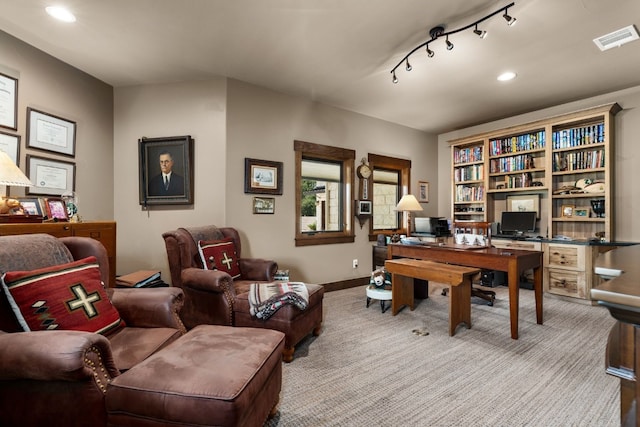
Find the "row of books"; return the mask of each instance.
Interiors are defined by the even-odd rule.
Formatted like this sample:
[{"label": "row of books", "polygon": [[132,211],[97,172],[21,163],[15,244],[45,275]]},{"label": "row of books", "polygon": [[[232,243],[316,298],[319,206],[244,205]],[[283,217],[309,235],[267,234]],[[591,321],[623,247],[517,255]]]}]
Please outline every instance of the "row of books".
[{"label": "row of books", "polygon": [[531,173],[527,172],[522,173],[517,175],[511,175],[506,177],[503,184],[505,188],[509,189],[510,188],[523,188],[532,186],[533,180]]},{"label": "row of books", "polygon": [[558,149],[567,148],[604,142],[605,136],[604,123],[594,125],[586,126],[569,129],[554,131],[552,135],[552,149]]},{"label": "row of books", "polygon": [[476,165],[472,165],[464,167],[456,168],[454,170],[454,179],[456,183],[461,182],[475,180],[480,180],[484,179],[484,165],[480,164]]},{"label": "row of books", "polygon": [[484,192],[484,186],[481,185],[477,186],[456,186],[455,202],[483,201],[485,196]]},{"label": "row of books", "polygon": [[568,171],[601,168],[605,167],[605,153],[603,149],[598,150],[554,153],[553,162],[553,171]]},{"label": "row of books", "polygon": [[471,147],[458,149],[454,150],[454,164],[474,162],[483,160],[483,146],[477,146],[475,147]]},{"label": "row of books", "polygon": [[539,131],[537,132],[498,139],[490,140],[490,155],[494,156],[531,150],[539,149],[545,147],[545,131]]},{"label": "row of books", "polygon": [[141,270],[126,275],[118,276],[116,279],[116,286],[119,287],[147,288],[148,287],[162,287],[169,286],[161,279],[161,272],[156,270]]},{"label": "row of books", "polygon": [[490,173],[502,173],[525,170],[535,168],[535,164],[533,156],[525,154],[515,156],[505,157],[490,160]]}]

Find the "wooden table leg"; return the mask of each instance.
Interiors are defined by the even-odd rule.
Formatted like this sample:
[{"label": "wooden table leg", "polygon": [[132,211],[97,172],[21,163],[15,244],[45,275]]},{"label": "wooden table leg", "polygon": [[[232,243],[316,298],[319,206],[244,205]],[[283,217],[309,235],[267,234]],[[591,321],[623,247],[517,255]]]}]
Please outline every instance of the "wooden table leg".
[{"label": "wooden table leg", "polygon": [[458,325],[464,323],[469,330],[472,326],[471,321],[471,280],[469,276],[459,285],[450,287],[449,308],[449,332],[450,336],[454,335]]},{"label": "wooden table leg", "polygon": [[511,337],[513,339],[518,339],[519,303],[519,273],[515,262],[510,262],[508,269],[508,281],[509,295],[510,315]]},{"label": "wooden table leg", "polygon": [[404,305],[408,305],[413,312],[414,308],[414,300],[413,279],[394,273],[392,275],[392,315],[396,315]]},{"label": "wooden table leg", "polygon": [[537,324],[543,324],[543,294],[542,271],[542,262],[538,268],[534,268],[534,292],[536,308],[536,314]]}]

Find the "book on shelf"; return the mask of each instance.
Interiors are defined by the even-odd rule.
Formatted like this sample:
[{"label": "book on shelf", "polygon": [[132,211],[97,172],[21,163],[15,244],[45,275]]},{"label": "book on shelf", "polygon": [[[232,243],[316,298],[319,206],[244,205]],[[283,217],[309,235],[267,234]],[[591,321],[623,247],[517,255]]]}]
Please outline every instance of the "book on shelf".
[{"label": "book on shelf", "polygon": [[137,288],[148,287],[156,287],[160,285],[160,281],[164,284],[161,279],[161,272],[157,270],[141,270],[129,274],[120,276],[116,278],[116,285],[119,287],[133,287]]}]

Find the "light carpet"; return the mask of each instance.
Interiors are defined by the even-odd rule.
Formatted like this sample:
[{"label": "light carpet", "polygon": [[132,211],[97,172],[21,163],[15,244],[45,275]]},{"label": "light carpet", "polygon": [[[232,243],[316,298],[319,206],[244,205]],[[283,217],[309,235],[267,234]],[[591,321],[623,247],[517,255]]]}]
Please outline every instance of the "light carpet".
[{"label": "light carpet", "polygon": [[[615,322],[605,308],[564,301],[548,296],[544,297],[544,325],[536,324],[533,291],[521,289],[519,340],[510,339],[508,293],[507,287],[496,287],[497,299],[493,308],[473,299],[471,330],[459,325],[454,337],[448,336],[448,297],[440,295],[442,287],[432,283],[428,299],[419,301],[414,312],[406,308],[393,317],[390,310],[383,314],[376,300],[366,309],[365,287],[360,287],[326,293],[324,299],[324,327],[321,336],[307,338],[296,349],[294,362],[283,365],[283,384],[278,414],[266,426],[542,426],[619,426],[619,380],[604,373],[605,348],[609,330]],[[430,333],[425,336],[413,334],[414,329],[424,329]]]}]

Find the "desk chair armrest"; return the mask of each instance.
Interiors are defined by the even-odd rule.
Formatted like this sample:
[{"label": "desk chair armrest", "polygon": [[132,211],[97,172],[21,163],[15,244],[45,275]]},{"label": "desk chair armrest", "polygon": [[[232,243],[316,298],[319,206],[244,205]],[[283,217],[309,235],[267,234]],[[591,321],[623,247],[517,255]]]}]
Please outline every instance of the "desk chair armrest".
[{"label": "desk chair armrest", "polygon": [[81,381],[94,380],[94,373],[99,377],[107,380],[118,376],[119,372],[113,360],[109,341],[102,335],[88,332],[76,331],[61,331],[56,330],[12,333],[0,333],[0,380],[4,381],[11,380],[66,381]]}]

